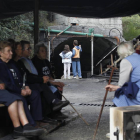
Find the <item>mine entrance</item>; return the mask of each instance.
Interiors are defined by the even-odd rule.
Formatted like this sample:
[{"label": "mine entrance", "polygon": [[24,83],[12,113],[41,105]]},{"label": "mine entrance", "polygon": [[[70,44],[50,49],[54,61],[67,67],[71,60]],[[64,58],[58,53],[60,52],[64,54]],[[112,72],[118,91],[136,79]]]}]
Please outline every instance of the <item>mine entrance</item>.
[{"label": "mine entrance", "polygon": [[[69,45],[71,50],[73,49],[73,40],[78,40],[79,46],[80,44],[82,48],[81,59],[80,58],[81,65],[82,77],[85,78],[87,78],[87,73],[90,73],[91,69],[91,38],[83,37],[71,37],[73,38],[69,38],[63,42],[58,45],[54,50],[54,55],[52,52],[51,59],[53,66],[54,64],[55,71],[55,75],[59,80],[63,74],[63,67],[62,60],[59,55],[63,50],[65,44]],[[98,37],[94,37],[94,52],[93,50],[94,55],[93,56],[94,66],[105,56],[107,55],[109,51],[111,51],[116,45],[112,42],[114,41],[109,40],[106,38]],[[108,55],[102,62],[102,66],[105,67],[110,62],[110,58]],[[95,67],[94,68],[94,74],[99,74],[100,72],[100,68],[101,67],[97,66]],[[114,57],[116,57],[116,54],[114,54]],[[72,69],[71,70],[72,72]]]}]

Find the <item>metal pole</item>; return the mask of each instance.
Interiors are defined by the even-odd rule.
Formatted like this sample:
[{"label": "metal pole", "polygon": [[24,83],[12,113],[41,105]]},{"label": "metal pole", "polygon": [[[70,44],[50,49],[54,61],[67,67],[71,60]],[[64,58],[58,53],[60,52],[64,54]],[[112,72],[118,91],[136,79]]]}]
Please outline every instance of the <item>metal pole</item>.
[{"label": "metal pole", "polygon": [[48,42],[48,59],[50,62],[50,39]]},{"label": "metal pole", "polygon": [[[70,102],[69,104],[74,110],[83,121],[88,125],[89,125],[86,121],[78,112],[73,106]],[[67,102],[68,101],[65,96],[61,93],[59,92],[64,98]]]},{"label": "metal pole", "polygon": [[34,45],[38,43],[39,27],[39,0],[35,0],[34,7]]},{"label": "metal pole", "polygon": [[94,72],[93,71],[93,62],[94,64],[93,59],[94,59],[93,56],[93,46],[94,48],[93,39],[93,33],[91,33],[91,74],[92,76]]},{"label": "metal pole", "polygon": [[50,31],[48,27],[48,49],[47,47],[48,51],[48,59],[50,62],[50,42],[51,44],[50,40],[49,35],[50,37]]}]

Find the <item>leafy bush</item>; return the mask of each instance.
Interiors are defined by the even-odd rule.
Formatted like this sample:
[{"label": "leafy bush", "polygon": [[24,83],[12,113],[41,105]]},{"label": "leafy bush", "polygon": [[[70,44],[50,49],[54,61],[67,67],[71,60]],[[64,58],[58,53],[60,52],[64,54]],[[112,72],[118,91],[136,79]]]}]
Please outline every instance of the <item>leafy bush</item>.
[{"label": "leafy bush", "polygon": [[0,40],[7,40],[9,38],[15,39],[19,41],[21,38],[24,39],[29,39],[33,31],[33,28],[28,24],[24,24],[24,22],[26,18],[26,14],[23,15],[15,16],[16,17],[4,19],[0,21]]},{"label": "leafy bush", "polygon": [[123,28],[123,36],[127,41],[130,40],[131,40],[139,35],[140,35],[140,17],[137,13],[137,15],[130,16],[128,17],[124,17],[122,18]]},{"label": "leafy bush", "polygon": [[[33,12],[29,12],[29,13],[24,14],[10,18],[4,19],[0,21],[0,40],[8,40],[6,39],[11,38],[17,41],[23,40],[27,40],[31,42],[32,44],[34,39],[33,29],[33,25],[29,24],[34,22],[33,19]],[[42,28],[48,28],[46,27],[50,26],[55,24],[51,22],[51,24],[47,18],[48,14],[46,11],[40,11],[39,14],[39,27]]]}]

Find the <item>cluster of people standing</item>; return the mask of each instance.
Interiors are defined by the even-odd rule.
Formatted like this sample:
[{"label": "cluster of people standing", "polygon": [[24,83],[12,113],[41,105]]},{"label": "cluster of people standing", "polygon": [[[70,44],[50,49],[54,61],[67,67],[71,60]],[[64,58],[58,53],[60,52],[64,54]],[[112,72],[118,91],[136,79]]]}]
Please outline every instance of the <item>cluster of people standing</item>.
[{"label": "cluster of people standing", "polygon": [[[38,136],[45,132],[42,128],[48,125],[48,123],[57,125],[63,120],[69,117],[61,112],[61,109],[69,104],[69,101],[62,101],[62,95],[63,91],[64,83],[55,81],[54,77],[53,77],[49,61],[46,59],[47,55],[47,51],[46,46],[42,43],[35,45],[35,52],[34,56],[31,61],[30,57],[31,53],[31,49],[30,42],[23,40],[19,42],[15,42],[14,40],[10,39],[7,41],[1,41],[0,44],[0,104],[3,104],[8,107],[8,112],[14,127],[13,133],[13,137],[16,138],[23,136],[29,137]],[[30,110],[29,108],[28,104],[30,106]]]},{"label": "cluster of people standing", "polygon": [[80,56],[80,54],[82,51],[81,45],[78,46],[78,41],[76,40],[73,41],[74,48],[73,48],[71,53],[69,45],[65,45],[64,50],[59,54],[62,59],[62,63],[64,64],[64,79],[71,79],[70,76],[70,72],[71,64],[72,62],[72,66],[73,78],[76,79],[77,73],[80,80],[82,78],[81,71]]}]

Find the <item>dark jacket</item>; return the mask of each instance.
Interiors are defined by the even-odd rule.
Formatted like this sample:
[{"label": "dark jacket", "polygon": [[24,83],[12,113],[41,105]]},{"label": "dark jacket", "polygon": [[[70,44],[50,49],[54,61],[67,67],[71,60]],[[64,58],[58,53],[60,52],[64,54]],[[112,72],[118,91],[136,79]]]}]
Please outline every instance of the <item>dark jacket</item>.
[{"label": "dark jacket", "polygon": [[26,77],[27,83],[33,84],[36,83],[43,83],[43,79],[42,76],[37,75],[30,73],[28,69],[27,69],[24,64],[20,59],[17,63],[19,68],[26,73]]},{"label": "dark jacket", "polygon": [[121,88],[117,89],[115,93],[115,97],[117,97],[118,99],[119,96],[124,94],[126,97],[133,99],[135,99],[137,94],[139,90],[139,88],[136,83],[137,82],[128,82],[124,83],[124,84]]},{"label": "dark jacket", "polygon": [[[22,83],[19,82],[19,86],[17,86],[14,80],[12,73],[9,69],[8,64],[4,62],[0,59],[0,79],[5,83],[6,89],[10,92],[21,94],[21,87]],[[9,63],[11,63],[10,61]]]},{"label": "dark jacket", "polygon": [[47,59],[43,60],[40,59],[36,56],[35,55],[32,59],[32,61],[38,72],[38,75],[41,76],[49,76],[53,77],[52,70],[50,64],[50,63]]}]

